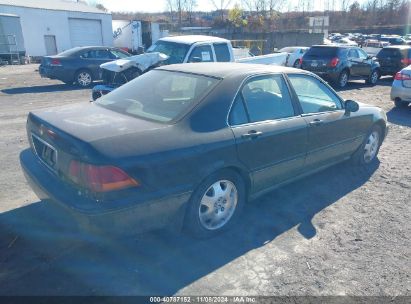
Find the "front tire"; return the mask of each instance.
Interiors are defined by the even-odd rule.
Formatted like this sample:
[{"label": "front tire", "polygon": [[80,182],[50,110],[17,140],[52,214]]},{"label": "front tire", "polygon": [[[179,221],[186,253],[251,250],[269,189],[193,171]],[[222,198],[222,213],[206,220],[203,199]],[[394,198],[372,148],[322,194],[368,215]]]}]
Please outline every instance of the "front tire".
[{"label": "front tire", "polygon": [[367,135],[365,139],[359,148],[354,154],[352,158],[354,164],[361,165],[368,165],[372,163],[376,160],[380,147],[382,143],[383,135],[382,128],[378,125],[374,125]]},{"label": "front tire", "polygon": [[230,170],[223,170],[212,175],[202,182],[193,194],[190,200],[185,220],[185,228],[187,232],[196,237],[201,238],[205,238],[213,236],[228,229],[235,224],[240,214],[245,202],[246,194],[244,183],[240,175]]},{"label": "front tire", "polygon": [[403,102],[400,98],[395,98],[394,103],[396,107],[400,108],[404,108],[408,106],[408,103]]},{"label": "front tire", "polygon": [[99,91],[93,91],[92,94],[92,100],[94,101],[101,97],[102,95],[103,94]]}]

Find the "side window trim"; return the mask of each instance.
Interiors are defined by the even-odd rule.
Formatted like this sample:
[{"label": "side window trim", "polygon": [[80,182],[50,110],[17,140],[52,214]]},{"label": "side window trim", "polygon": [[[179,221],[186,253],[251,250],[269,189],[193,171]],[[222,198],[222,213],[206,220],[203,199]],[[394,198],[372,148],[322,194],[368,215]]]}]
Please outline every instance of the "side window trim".
[{"label": "side window trim", "polygon": [[[325,113],[340,111],[345,110],[345,106],[344,101],[334,90],[329,84],[322,80],[319,76],[307,74],[302,74],[290,73],[286,75],[287,79],[290,83],[290,89],[295,97],[298,104],[298,108],[300,109],[300,115],[303,116],[310,116],[318,114]],[[323,84],[327,88],[328,88],[331,93],[335,96],[340,103],[341,109],[330,110],[321,112],[308,113],[304,113],[297,94],[294,89],[289,78],[287,77],[290,75],[301,76],[311,78],[316,80]]]},{"label": "side window trim", "polygon": [[[255,75],[251,75],[245,78],[240,85],[232,101],[231,102],[227,116],[226,121],[227,126],[231,128],[264,123],[268,121],[279,121],[286,120],[301,116],[302,111],[301,111],[298,99],[296,100],[297,104],[295,104],[294,97],[295,92],[290,84],[288,79],[284,73],[260,73]],[[286,85],[292,106],[294,111],[294,115],[289,117],[280,118],[268,120],[263,121],[251,122],[248,110],[246,103],[242,94],[242,90],[247,83],[254,78],[257,78],[263,76],[273,76],[276,75],[280,75],[283,79]],[[235,125],[231,125],[229,121],[234,104],[240,93],[241,99],[247,115],[248,121],[247,123]]]}]

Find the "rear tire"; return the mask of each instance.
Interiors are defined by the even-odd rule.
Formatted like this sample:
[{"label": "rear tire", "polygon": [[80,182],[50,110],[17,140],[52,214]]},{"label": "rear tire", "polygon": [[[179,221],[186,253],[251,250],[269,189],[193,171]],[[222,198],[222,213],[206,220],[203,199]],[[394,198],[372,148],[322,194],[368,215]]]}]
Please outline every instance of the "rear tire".
[{"label": "rear tire", "polygon": [[340,74],[338,78],[337,83],[336,83],[339,88],[345,88],[349,80],[349,74],[347,70],[343,70]]},{"label": "rear tire", "polygon": [[75,81],[76,85],[82,88],[89,88],[93,81],[93,77],[91,72],[89,70],[83,69],[77,72],[75,76]]},{"label": "rear tire", "polygon": [[300,68],[300,60],[298,59],[294,62],[293,67],[296,68]]},{"label": "rear tire", "polygon": [[373,163],[377,158],[380,147],[382,143],[383,135],[382,128],[378,125],[374,125],[367,135],[363,142],[356,152],[352,155],[352,160],[355,165],[365,166]]},{"label": "rear tire", "polygon": [[373,70],[366,81],[366,83],[367,83],[374,86],[375,85],[376,85],[380,77],[380,74],[378,70]]},{"label": "rear tire", "polygon": [[240,215],[246,199],[246,194],[244,182],[240,175],[230,170],[223,170],[211,175],[202,182],[194,192],[190,200],[185,219],[185,230],[190,234],[198,238],[206,238],[211,237],[228,229],[233,226],[238,219]]}]

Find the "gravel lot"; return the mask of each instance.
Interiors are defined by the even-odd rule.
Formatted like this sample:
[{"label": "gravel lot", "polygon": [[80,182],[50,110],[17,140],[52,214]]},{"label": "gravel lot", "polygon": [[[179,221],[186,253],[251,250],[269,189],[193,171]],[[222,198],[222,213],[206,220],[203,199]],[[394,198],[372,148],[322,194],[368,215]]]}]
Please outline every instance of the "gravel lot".
[{"label": "gravel lot", "polygon": [[391,78],[381,79],[377,87],[369,87],[360,82],[351,83],[346,90],[340,92],[343,97],[380,106],[386,110],[390,124],[390,132],[380,151],[378,164],[369,169],[354,168],[344,163],[279,189],[246,206],[242,222],[235,230],[210,240],[194,240],[182,235],[161,231],[128,237],[109,237],[70,233],[64,218],[56,215],[40,203],[25,181],[18,160],[19,152],[28,146],[25,131],[26,116],[30,110],[78,102],[88,102],[91,91],[70,88],[57,81],[41,79],[36,71],[37,65],[0,67],[0,295],[152,295],[156,294],[203,295],[318,295],[392,296],[411,295],[410,271],[411,241],[411,169],[411,109],[394,109],[389,97]]}]

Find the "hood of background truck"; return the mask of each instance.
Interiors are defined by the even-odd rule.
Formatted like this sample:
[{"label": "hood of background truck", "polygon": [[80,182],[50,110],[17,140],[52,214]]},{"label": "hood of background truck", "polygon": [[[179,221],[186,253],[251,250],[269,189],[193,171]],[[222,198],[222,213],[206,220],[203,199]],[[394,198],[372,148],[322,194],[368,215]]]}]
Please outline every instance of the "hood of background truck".
[{"label": "hood of background truck", "polygon": [[132,67],[137,67],[143,72],[152,66],[160,62],[167,60],[169,57],[162,53],[156,52],[151,53],[146,53],[129,57],[101,64],[100,68],[114,72],[118,73],[126,70]]}]

